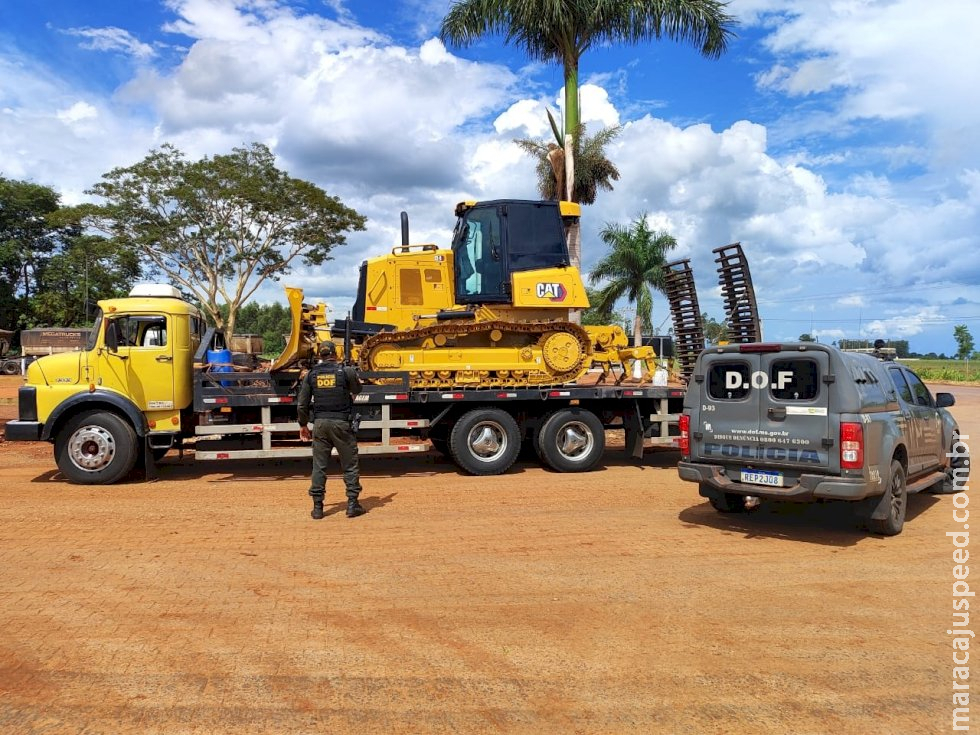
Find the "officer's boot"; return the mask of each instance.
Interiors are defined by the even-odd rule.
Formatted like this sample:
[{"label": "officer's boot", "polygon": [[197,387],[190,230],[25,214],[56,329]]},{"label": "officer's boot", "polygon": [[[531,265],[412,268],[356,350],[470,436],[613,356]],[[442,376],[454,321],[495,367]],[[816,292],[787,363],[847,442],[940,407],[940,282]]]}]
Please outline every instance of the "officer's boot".
[{"label": "officer's boot", "polygon": [[311,517],[316,520],[324,519],[323,498],[321,497],[312,499],[314,504],[311,513]]},{"label": "officer's boot", "polygon": [[357,498],[350,498],[348,501],[346,513],[347,517],[352,518],[362,515],[367,512],[360,504]]}]

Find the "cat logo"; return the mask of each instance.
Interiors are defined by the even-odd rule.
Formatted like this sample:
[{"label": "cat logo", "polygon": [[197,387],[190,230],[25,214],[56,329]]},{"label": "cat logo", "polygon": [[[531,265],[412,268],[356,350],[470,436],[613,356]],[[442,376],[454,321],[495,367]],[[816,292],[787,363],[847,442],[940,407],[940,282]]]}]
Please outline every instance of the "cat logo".
[{"label": "cat logo", "polygon": [[542,299],[546,298],[553,302],[563,302],[568,292],[562,283],[554,283],[540,282],[536,284],[536,293],[537,297]]},{"label": "cat logo", "polygon": [[331,388],[336,386],[336,375],[331,373],[329,374],[316,375],[316,383],[318,388]]}]

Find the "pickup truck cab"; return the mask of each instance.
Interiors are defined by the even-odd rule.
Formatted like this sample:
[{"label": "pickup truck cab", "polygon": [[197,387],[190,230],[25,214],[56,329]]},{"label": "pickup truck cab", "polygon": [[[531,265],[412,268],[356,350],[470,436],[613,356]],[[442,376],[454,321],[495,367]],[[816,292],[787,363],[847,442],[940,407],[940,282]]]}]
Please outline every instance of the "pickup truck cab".
[{"label": "pickup truck cab", "polygon": [[678,466],[680,478],[699,483],[699,492],[721,513],[743,512],[764,500],[811,502],[823,500],[850,501],[873,532],[889,535],[900,533],[904,524],[908,494],[920,491],[956,492],[968,469],[965,447],[959,442],[957,424],[946,408],[955,404],[952,393],[931,394],[926,385],[906,366],[875,354],[847,352],[819,343],[752,343],[710,348],[699,355],[685,398],[683,414],[680,420],[682,460]]}]

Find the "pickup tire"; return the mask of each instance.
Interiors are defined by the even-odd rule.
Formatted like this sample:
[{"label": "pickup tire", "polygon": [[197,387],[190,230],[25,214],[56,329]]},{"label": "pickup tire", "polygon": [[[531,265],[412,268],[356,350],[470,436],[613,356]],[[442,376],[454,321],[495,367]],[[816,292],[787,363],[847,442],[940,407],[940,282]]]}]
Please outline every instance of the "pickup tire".
[{"label": "pickup tire", "polygon": [[889,498],[889,512],[887,517],[883,519],[870,519],[868,523],[869,529],[874,533],[889,536],[897,535],[902,531],[907,509],[907,490],[905,470],[901,463],[896,459],[892,459],[889,484],[886,492]]},{"label": "pickup tire", "polygon": [[134,429],[123,419],[111,412],[95,410],[81,413],[68,420],[55,439],[55,456],[58,467],[70,482],[77,484],[98,485],[111,484],[125,477],[133,468],[139,453]]},{"label": "pickup tire", "polygon": [[535,447],[541,462],[551,469],[558,472],[581,472],[591,470],[602,456],[605,448],[605,439],[604,428],[598,417],[590,411],[579,407],[572,407],[555,411],[545,419],[535,438]]},{"label": "pickup tire", "polygon": [[461,469],[473,475],[496,475],[507,471],[516,461],[521,448],[520,431],[516,420],[508,412],[494,408],[478,408],[465,413],[455,424],[449,434],[449,448],[452,458]]},{"label": "pickup tire", "polygon": [[956,432],[948,453],[949,461],[945,469],[945,476],[942,482],[935,484],[929,491],[935,494],[954,494],[967,489],[969,477],[969,454],[959,454],[954,451],[959,440],[960,435]]},{"label": "pickup tire", "polygon": [[727,514],[740,513],[746,512],[744,496],[734,493],[722,493],[709,495],[709,502],[716,511]]}]

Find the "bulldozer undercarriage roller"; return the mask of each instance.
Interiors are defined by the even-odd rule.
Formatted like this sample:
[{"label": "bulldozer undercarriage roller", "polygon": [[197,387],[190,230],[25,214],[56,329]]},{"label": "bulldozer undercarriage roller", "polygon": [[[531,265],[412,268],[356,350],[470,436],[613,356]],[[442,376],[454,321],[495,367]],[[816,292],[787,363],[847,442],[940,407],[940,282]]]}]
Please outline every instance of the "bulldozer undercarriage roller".
[{"label": "bulldozer undercarriage roller", "polygon": [[584,374],[591,366],[593,350],[590,336],[584,328],[568,322],[513,322],[496,320],[482,322],[456,321],[403,331],[381,332],[366,339],[359,352],[359,369],[368,372],[408,372],[410,387],[417,388],[494,387],[550,386],[570,382]]}]

